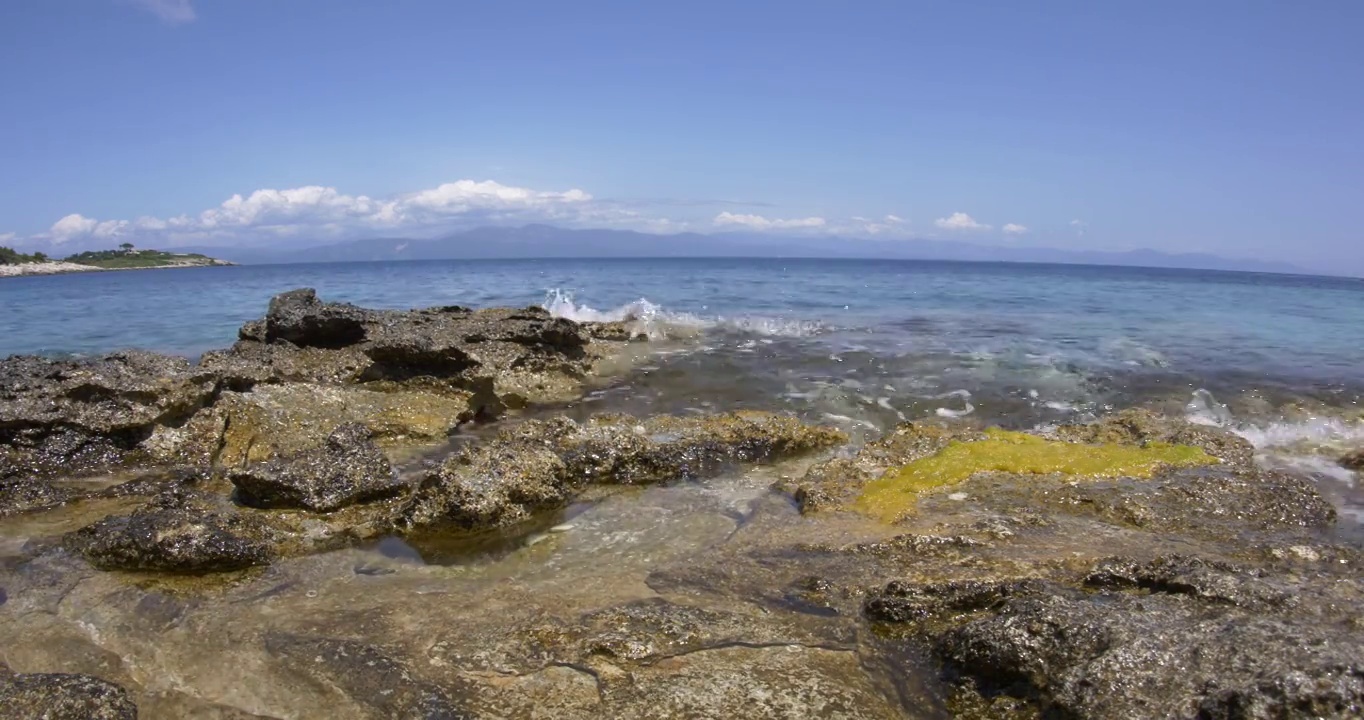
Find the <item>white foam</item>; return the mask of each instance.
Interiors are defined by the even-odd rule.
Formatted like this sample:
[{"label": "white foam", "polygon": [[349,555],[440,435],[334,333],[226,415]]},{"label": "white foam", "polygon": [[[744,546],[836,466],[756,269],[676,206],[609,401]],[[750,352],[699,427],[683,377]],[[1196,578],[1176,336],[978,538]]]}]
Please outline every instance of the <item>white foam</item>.
[{"label": "white foam", "polygon": [[654,340],[679,335],[691,335],[701,329],[715,328],[768,337],[806,337],[824,332],[827,328],[822,323],[760,316],[746,316],[705,318],[689,313],[669,311],[645,298],[634,301],[609,310],[598,310],[575,300],[573,293],[556,288],[547,291],[542,306],[554,316],[581,322],[628,322],[632,331],[644,333]]},{"label": "white foam", "polygon": [[1271,423],[1263,427],[1247,426],[1229,428],[1234,432],[1249,441],[1258,449],[1304,448],[1309,447],[1328,449],[1333,448],[1346,449],[1364,444],[1364,423],[1346,421],[1338,418],[1314,417],[1301,422]]},{"label": "white foam", "polygon": [[960,397],[963,399],[964,407],[961,411],[943,407],[937,408],[935,412],[939,417],[950,418],[959,418],[969,415],[975,411],[975,406],[970,402],[971,394],[968,390],[962,389],[935,396],[935,399],[945,399],[955,397]]},{"label": "white foam", "polygon": [[1231,425],[1233,421],[1232,414],[1225,404],[1219,403],[1208,390],[1200,388],[1194,392],[1190,402],[1186,404],[1186,418],[1189,422],[1206,426],[1223,427]]}]

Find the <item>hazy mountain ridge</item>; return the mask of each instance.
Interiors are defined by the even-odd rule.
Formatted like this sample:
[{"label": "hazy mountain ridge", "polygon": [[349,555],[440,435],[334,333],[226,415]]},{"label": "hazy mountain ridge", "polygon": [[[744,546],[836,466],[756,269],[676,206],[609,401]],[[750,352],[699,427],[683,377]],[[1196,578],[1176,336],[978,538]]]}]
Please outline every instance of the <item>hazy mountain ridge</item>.
[{"label": "hazy mountain ridge", "polygon": [[574,230],[545,225],[529,225],[521,227],[482,227],[434,239],[370,238],[288,250],[216,247],[185,248],[241,263],[353,262],[399,260],[566,258],[571,257],[775,257],[904,259],[1084,264],[1296,273],[1310,272],[1287,263],[1223,257],[1202,253],[1176,254],[1144,249],[1123,252],[1025,247],[991,246],[940,240],[885,240],[860,238],[779,236],[752,233],[682,234],[659,235],[625,230]]}]

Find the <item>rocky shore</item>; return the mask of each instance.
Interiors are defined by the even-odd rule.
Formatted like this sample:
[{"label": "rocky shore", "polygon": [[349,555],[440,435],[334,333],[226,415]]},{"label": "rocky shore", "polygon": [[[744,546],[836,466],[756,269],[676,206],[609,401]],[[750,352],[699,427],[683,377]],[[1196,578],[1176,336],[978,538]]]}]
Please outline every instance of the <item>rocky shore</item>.
[{"label": "rocky shore", "polygon": [[136,351],[79,361],[16,356],[0,362],[0,707],[18,718],[870,718],[1357,717],[1364,713],[1364,552],[1335,531],[1336,509],[1308,480],[1258,466],[1251,445],[1229,433],[1136,409],[1048,431],[1005,432],[956,421],[909,423],[858,447],[842,432],[778,413],[743,411],[637,417],[607,413],[572,419],[557,411],[603,385],[644,340],[629,323],[573,323],[538,308],[375,310],[322,301],[309,289],[274,297],[264,318],[242,326],[237,344],[196,361]]},{"label": "rocky shore", "polygon": [[101,267],[79,263],[62,261],[33,262],[18,264],[0,264],[0,277],[10,277],[32,275],[43,275],[147,269],[169,269],[191,267],[230,266],[235,263],[214,259],[205,260],[188,258],[182,261],[172,263],[130,267]]}]

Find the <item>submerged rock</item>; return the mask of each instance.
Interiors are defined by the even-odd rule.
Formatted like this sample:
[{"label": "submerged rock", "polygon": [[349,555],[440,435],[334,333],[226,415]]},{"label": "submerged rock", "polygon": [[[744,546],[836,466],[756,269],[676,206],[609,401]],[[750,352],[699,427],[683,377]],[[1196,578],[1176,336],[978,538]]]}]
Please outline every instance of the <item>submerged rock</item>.
[{"label": "submerged rock", "polygon": [[42,480],[28,478],[17,477],[6,479],[0,479],[0,518],[23,513],[51,509],[62,505],[72,498],[73,493]]},{"label": "submerged rock", "polygon": [[417,677],[407,665],[391,657],[375,646],[351,640],[270,632],[264,640],[268,652],[283,661],[286,672],[331,689],[358,707],[367,717],[421,720],[461,720],[474,717],[462,709],[446,691]]},{"label": "submerged rock", "polygon": [[230,473],[229,478],[236,487],[238,498],[247,505],[265,508],[301,508],[317,512],[328,512],[350,505],[396,495],[407,487],[396,479],[394,469],[384,454],[372,441],[370,431],[362,425],[348,424],[340,427],[329,436],[322,447],[268,463],[252,465]]},{"label": "submerged rock", "polygon": [[1353,470],[1360,471],[1364,471],[1364,448],[1348,453],[1340,458],[1339,463],[1342,467]]},{"label": "submerged rock", "polygon": [[70,674],[12,674],[0,663],[0,710],[6,718],[17,720],[136,720],[138,715],[137,707],[123,688],[93,676]]}]

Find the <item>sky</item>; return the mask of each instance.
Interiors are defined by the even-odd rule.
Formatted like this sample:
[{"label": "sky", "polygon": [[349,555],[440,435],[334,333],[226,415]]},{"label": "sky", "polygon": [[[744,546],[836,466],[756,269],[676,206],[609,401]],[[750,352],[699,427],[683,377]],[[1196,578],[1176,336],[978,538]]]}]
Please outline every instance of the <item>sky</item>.
[{"label": "sky", "polygon": [[1364,274],[1364,2],[1235,0],[1116,2],[843,2],[577,2],[398,0],[45,0],[0,3],[0,244],[34,248],[216,245],[303,246],[356,237],[428,237],[475,225],[540,223],[669,233],[734,231],[876,237],[892,243],[932,237],[986,244],[1115,250],[1141,248],[1287,261],[1315,270]]}]

